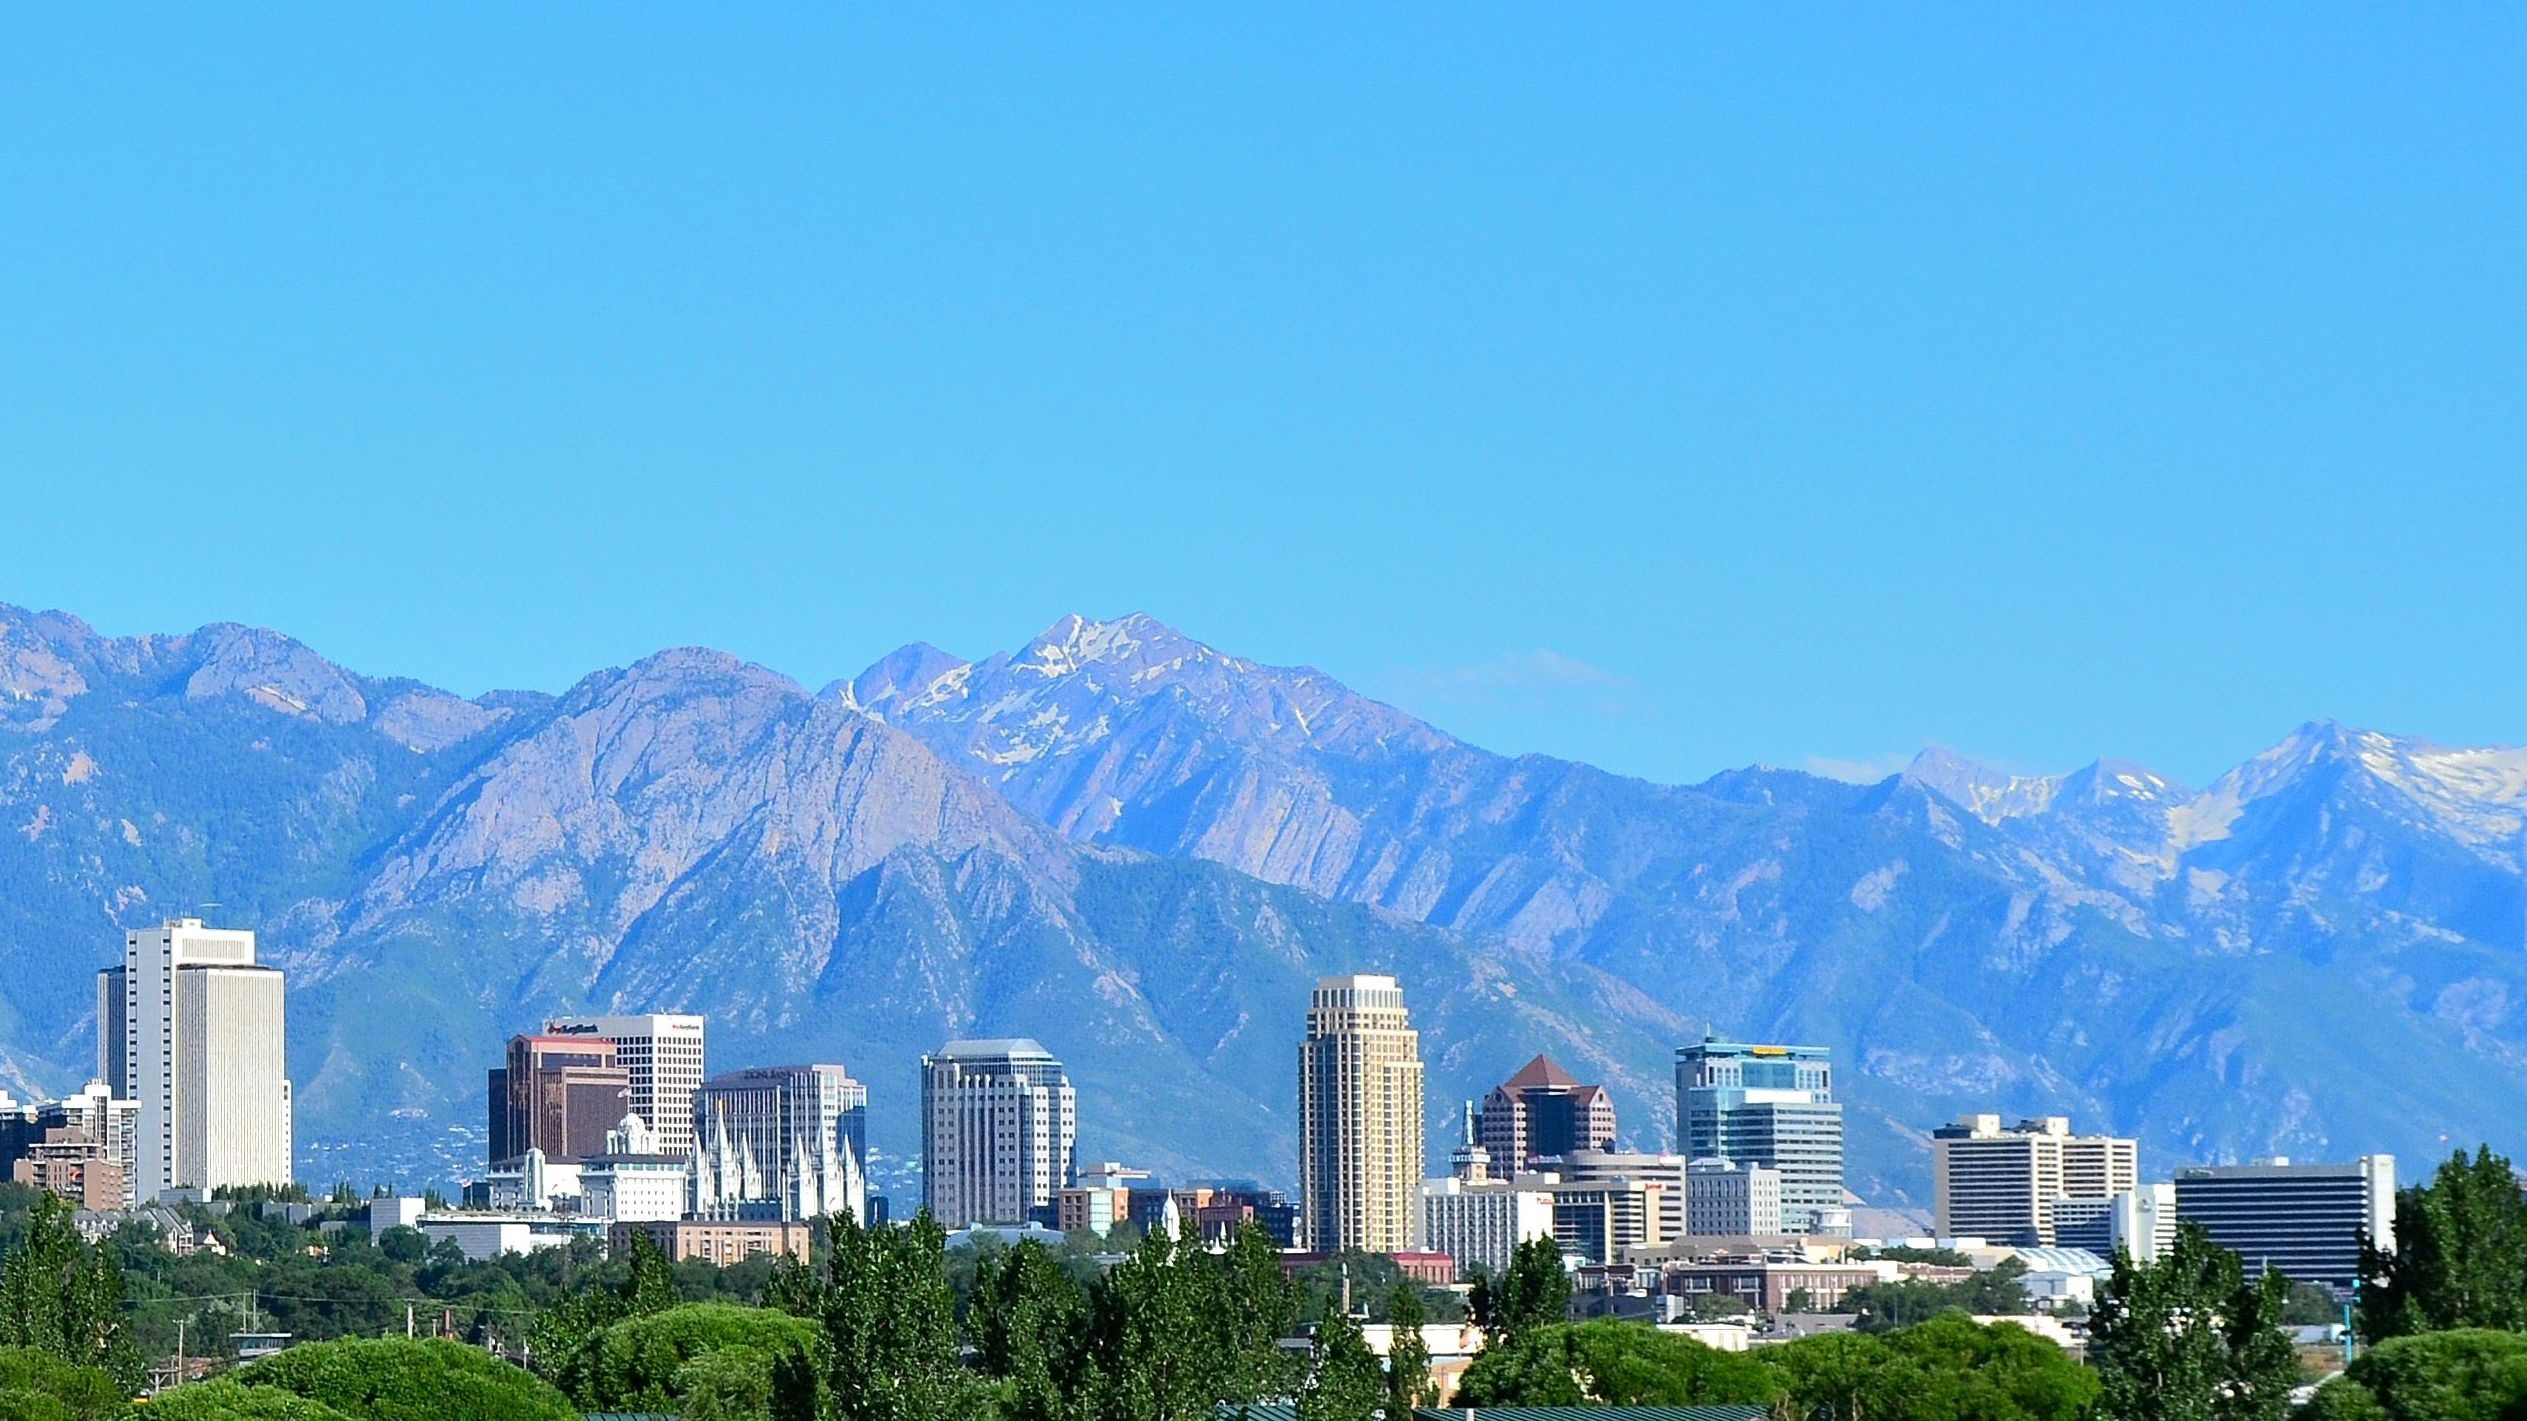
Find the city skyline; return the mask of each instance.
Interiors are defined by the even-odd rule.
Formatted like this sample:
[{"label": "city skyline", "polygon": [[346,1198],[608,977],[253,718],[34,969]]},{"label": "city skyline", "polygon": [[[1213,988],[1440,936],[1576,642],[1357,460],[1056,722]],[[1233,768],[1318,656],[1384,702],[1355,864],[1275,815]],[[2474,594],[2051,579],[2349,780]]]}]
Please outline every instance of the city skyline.
[{"label": "city skyline", "polygon": [[[1491,1122],[1468,1099],[1450,1176],[1418,1171],[1405,1192],[1414,1218],[1381,1246],[1408,1249],[1430,1225],[1433,1195],[1483,1194],[1508,1184],[1562,1208],[1556,1235],[1566,1235],[1573,1191],[1589,1192],[1603,1253],[1622,1227],[1676,1238],[1699,1232],[1692,1219],[1784,1219],[1783,1233],[1830,1231],[1813,1201],[1834,1143],[1830,1052],[1826,1047],[1754,1045],[1709,1036],[1677,1047],[1677,1153],[1622,1153],[1605,1137],[1614,1115],[1602,1092],[1538,1055],[1490,1093]],[[839,1066],[751,1067],[713,1074],[690,1091],[689,1146],[666,1145],[630,1106],[633,1076],[617,1064],[618,1040],[672,1033],[691,1048],[667,1069],[676,1078],[700,1072],[708,1019],[690,1014],[637,1012],[550,1019],[510,1040],[509,1065],[490,1072],[497,1141],[504,1118],[533,1159],[493,1158],[493,1185],[530,1202],[578,1189],[582,1163],[598,1165],[607,1192],[648,1187],[629,1177],[647,1162],[675,1162],[685,1182],[686,1217],[733,1220],[813,1216],[841,1207],[872,1217],[866,1173],[869,1093]],[[2174,1199],[2121,1203],[2143,1184],[2133,1140],[2073,1134],[2063,1117],[2030,1117],[2011,1127],[1989,1111],[1931,1130],[1937,1184],[1931,1234],[2052,1245],[2058,1236],[2123,1241],[2175,1206]],[[1050,1145],[1038,1150],[1023,1129],[1003,1148],[987,1125],[973,1140],[989,1163],[962,1186],[976,1198],[1025,1197],[1027,1203],[957,1209],[961,1223],[1049,1222],[1063,1194],[1089,1177],[1074,1161],[1082,1105],[1053,1054],[1031,1039],[955,1040],[923,1061],[939,1083],[923,1102],[924,1117],[955,1118],[957,1090],[981,1090],[978,1120],[997,1119],[1005,1085],[1038,1102]],[[1302,1018],[1301,1094],[1320,1094],[1312,1080],[1363,1082],[1400,1066],[1414,1087],[1395,1096],[1420,1120],[1419,1047],[1397,978],[1367,974],[1321,980]],[[54,1176],[92,1196],[79,1162],[131,1154],[129,1170],[104,1177],[108,1192],[139,1194],[142,1108],[101,1080],[54,1108],[68,1125]],[[252,934],[178,918],[153,936],[174,971],[199,958],[277,985],[282,974],[252,965]],[[99,973],[99,1005],[124,1004],[99,1025],[99,1067],[129,1072],[141,1051],[131,964],[147,962],[139,932],[129,935],[126,966]],[[794,1077],[817,1080],[806,1115],[780,1105],[740,1129],[723,1109],[702,1102]],[[1299,1237],[1346,1213],[1366,1218],[1387,1206],[1337,1203],[1356,1184],[1328,1183],[1300,1175]],[[1496,1167],[1480,1139],[1543,1128],[1569,1148]],[[2203,1179],[2282,1167],[2260,1160],[2249,1166],[2181,1165],[2173,1177]],[[1341,1104],[1342,1085],[1315,1119],[1368,1118],[1362,1103]],[[1647,1182],[1652,1193],[1618,1209],[1605,1187]],[[2360,1160],[2358,1176],[2393,1178],[2389,1155]],[[553,1080],[517,1096],[506,1078],[523,1065],[525,1081]],[[1533,1166],[1548,1170],[1541,1187],[1517,1183]],[[924,1153],[924,1207],[932,1197],[931,1159]],[[277,1038],[277,1002],[262,1017]],[[40,1141],[30,1132],[12,1146],[24,1152]],[[573,1092],[596,1092],[573,1112]]]}]

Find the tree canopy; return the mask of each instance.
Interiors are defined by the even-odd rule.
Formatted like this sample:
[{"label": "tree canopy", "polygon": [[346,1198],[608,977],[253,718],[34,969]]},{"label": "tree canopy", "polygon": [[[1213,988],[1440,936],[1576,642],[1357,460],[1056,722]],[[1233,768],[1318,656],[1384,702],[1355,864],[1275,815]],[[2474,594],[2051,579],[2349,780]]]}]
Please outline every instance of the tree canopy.
[{"label": "tree canopy", "polygon": [[19,1347],[0,1347],[0,1418],[29,1417],[49,1421],[105,1421],[125,1414],[129,1392],[112,1375],[97,1367],[75,1365],[48,1351]]},{"label": "tree canopy", "polygon": [[266,1387],[319,1401],[357,1421],[575,1421],[576,1414],[562,1392],[534,1375],[476,1348],[444,1338],[345,1339],[301,1345],[236,1370],[233,1378],[247,1387]]},{"label": "tree canopy", "polygon": [[2235,1254],[2216,1245],[2198,1225],[2184,1223],[2166,1257],[2144,1266],[2118,1251],[2112,1276],[2091,1317],[2091,1357],[2101,1377],[2104,1413],[2121,1421],[2277,1421],[2288,1414],[2291,1394],[2302,1378],[2294,1350],[2278,1324],[2288,1302],[2289,1281],[2275,1272],[2249,1283]]},{"label": "tree canopy", "polygon": [[2513,1421],[2527,1414],[2527,1334],[2485,1329],[2460,1329],[2391,1339],[2364,1350],[2340,1377],[2321,1386],[2302,1415],[2309,1421]]},{"label": "tree canopy", "polygon": [[140,1353],[131,1340],[123,1310],[122,1272],[103,1250],[88,1245],[79,1235],[72,1206],[48,1192],[36,1199],[19,1240],[0,1261],[0,1347],[19,1347],[46,1353],[74,1367],[95,1368],[111,1376],[127,1397],[137,1390],[145,1372]]},{"label": "tree canopy", "polygon": [[2527,1331],[2527,1204],[2510,1161],[2485,1146],[2470,1157],[2461,1151],[2442,1164],[2429,1184],[2400,1192],[2396,1207],[2396,1252],[2365,1248],[2358,1326],[2365,1337],[2377,1340],[2433,1331],[2482,1328]]},{"label": "tree canopy", "polygon": [[1522,1241],[1514,1249],[1508,1266],[1498,1277],[1477,1273],[1468,1305],[1476,1324],[1495,1340],[1508,1339],[1535,1328],[1561,1324],[1567,1320],[1572,1292],[1569,1275],[1557,1242],[1548,1236]]},{"label": "tree canopy", "polygon": [[1695,1406],[1742,1404],[1780,1407],[1805,1421],[2082,1421],[2099,1393],[2098,1379],[2052,1343],[2011,1324],[1984,1326],[1954,1314],[1886,1334],[1831,1334],[1733,1354],[1637,1323],[1603,1320],[1533,1329],[1477,1356],[1462,1379],[1456,1401],[1466,1406]]},{"label": "tree canopy", "polygon": [[667,1412],[682,1409],[690,1392],[707,1381],[725,1408],[741,1396],[768,1395],[775,1363],[784,1353],[810,1354],[822,1338],[814,1323],[782,1312],[723,1303],[681,1304],[627,1317],[605,1328],[582,1355],[571,1399],[584,1410],[619,1412]]},{"label": "tree canopy", "polygon": [[353,1421],[344,1412],[312,1399],[273,1387],[250,1387],[230,1378],[220,1378],[176,1387],[154,1397],[146,1408],[147,1421]]}]

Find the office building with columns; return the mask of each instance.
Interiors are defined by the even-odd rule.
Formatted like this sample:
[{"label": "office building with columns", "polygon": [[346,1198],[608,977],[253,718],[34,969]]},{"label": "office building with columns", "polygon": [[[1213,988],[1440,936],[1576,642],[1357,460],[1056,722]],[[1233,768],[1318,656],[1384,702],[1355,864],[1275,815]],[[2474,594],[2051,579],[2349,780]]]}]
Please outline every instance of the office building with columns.
[{"label": "office building with columns", "polygon": [[978,1224],[1053,1223],[1058,1217],[1060,1193],[1072,1180],[1076,1166],[1077,1097],[1061,1062],[1033,1038],[952,1041],[922,1061],[925,1206],[944,1227],[958,1229]]},{"label": "office building with columns", "polygon": [[1415,1250],[1423,1224],[1422,1189],[1425,1154],[1423,1064],[1401,986],[1393,976],[1365,974],[1322,978],[1312,992],[1299,1064],[1302,1247],[1327,1253],[1350,1249],[1387,1253]]},{"label": "office building with columns", "polygon": [[200,919],[184,918],[126,934],[124,962],[100,974],[99,1063],[117,1076],[105,1082],[107,1096],[137,1104],[129,1194],[143,1204],[172,1189],[207,1192],[224,1187],[292,1183],[293,1101],[285,1066],[284,974],[257,962],[253,932],[209,928]]}]

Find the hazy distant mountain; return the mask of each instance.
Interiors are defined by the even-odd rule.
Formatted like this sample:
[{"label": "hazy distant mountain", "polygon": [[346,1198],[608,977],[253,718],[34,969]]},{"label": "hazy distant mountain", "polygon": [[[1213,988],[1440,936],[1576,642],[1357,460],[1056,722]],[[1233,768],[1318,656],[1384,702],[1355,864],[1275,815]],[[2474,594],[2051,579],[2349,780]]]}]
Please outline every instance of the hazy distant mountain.
[{"label": "hazy distant mountain", "polygon": [[2013,780],[1936,751],[1881,785],[1854,787],[1769,768],[1733,772],[1692,788],[1653,785],[1547,757],[1502,757],[1467,745],[1306,669],[1268,668],[1214,652],[1143,616],[1104,624],[1065,619],[1021,651],[966,665],[925,646],[896,654],[845,688],[853,702],[992,776],[1009,799],[1076,838],[1213,862],[1610,971],[1681,1013],[1742,1032],[1829,1041],[1845,1052],[1847,1090],[1861,1111],[1858,1179],[1919,1187],[1918,1133],[1955,1107],[2062,1108],[2146,1135],[2159,1159],[2424,1150],[2503,1131],[2527,1097],[2522,819],[2527,819],[2527,751],[2453,750],[2315,725],[2198,794],[2136,766],[2105,761],[2063,778]]},{"label": "hazy distant mountain", "polygon": [[129,925],[211,901],[215,918],[257,926],[295,977],[292,1054],[307,1142],[355,1141],[309,1162],[316,1178],[458,1167],[479,1144],[481,1074],[502,1035],[555,1008],[652,1006],[710,1011],[714,1067],[817,1054],[869,1078],[880,1147],[915,1149],[914,1057],[953,1033],[1032,1033],[1069,1059],[1083,1091],[1087,1151],[1185,1171],[1290,1175],[1294,1047],[1308,981],[1323,971],[1401,970],[1434,1063],[1433,1102],[1474,1094],[1541,1049],[1613,1086],[1626,1133],[1647,1144],[1671,1133],[1667,1049],[1699,1026],[1834,1044],[1854,1106],[1856,1186],[1887,1200],[1927,1193],[1920,1132],[1958,1109],[2057,1110],[2144,1134],[2149,1160],[2436,1151],[2527,1119],[2527,751],[2456,751],[2314,725],[2200,793],[2111,761],[2056,779],[2008,778],[1937,752],[1876,786],[1752,768],[1693,787],[1658,786],[1567,761],[1486,753],[1310,670],[1266,667],[1212,650],[1147,618],[1061,621],[1022,650],[972,663],[917,644],[820,693],[711,651],[671,650],[551,696],[461,697],[346,672],[278,634],[215,626],[183,637],[103,639],[72,618],[0,608],[0,1074],[56,1086],[85,1071],[92,978]]},{"label": "hazy distant mountain", "polygon": [[716,1066],[807,1056],[840,1060],[871,1082],[880,1147],[917,1149],[916,1056],[951,1036],[1006,1032],[1039,1036],[1067,1058],[1089,1102],[1083,1149],[1167,1168],[1288,1175],[1294,1167],[1295,1024],[1317,974],[1389,966],[1409,977],[1446,1095],[1476,1090],[1543,1039],[1647,1096],[1679,1021],[1618,981],[1202,865],[1071,844],[905,734],[764,670],[709,651],[673,651],[588,678],[564,697],[407,704],[416,693],[346,675],[286,638],[219,629],[165,642],[104,641],[73,621],[0,611],[17,744],[0,741],[0,818],[26,826],[0,842],[0,971],[14,984],[2,1030],[22,1075],[62,1084],[88,1060],[92,970],[118,951],[120,928],[215,900],[214,917],[261,927],[270,956],[293,970],[292,1051],[305,1143],[356,1142],[310,1160],[317,1177],[464,1167],[479,1141],[481,1080],[502,1036],[562,1008],[651,1006],[709,1012]]}]

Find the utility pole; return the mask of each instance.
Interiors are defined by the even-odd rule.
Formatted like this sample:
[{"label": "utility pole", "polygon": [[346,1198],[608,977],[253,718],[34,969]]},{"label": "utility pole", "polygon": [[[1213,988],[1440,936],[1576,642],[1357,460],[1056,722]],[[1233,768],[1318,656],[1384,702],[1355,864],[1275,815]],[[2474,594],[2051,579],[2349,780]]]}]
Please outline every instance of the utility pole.
[{"label": "utility pole", "polygon": [[183,1384],[185,1377],[185,1329],[189,1319],[180,1316],[177,1323],[178,1331],[175,1360],[175,1385]]},{"label": "utility pole", "polygon": [[415,1313],[414,1306],[411,1302],[407,1302],[406,1336],[408,1340],[415,1336]]}]

